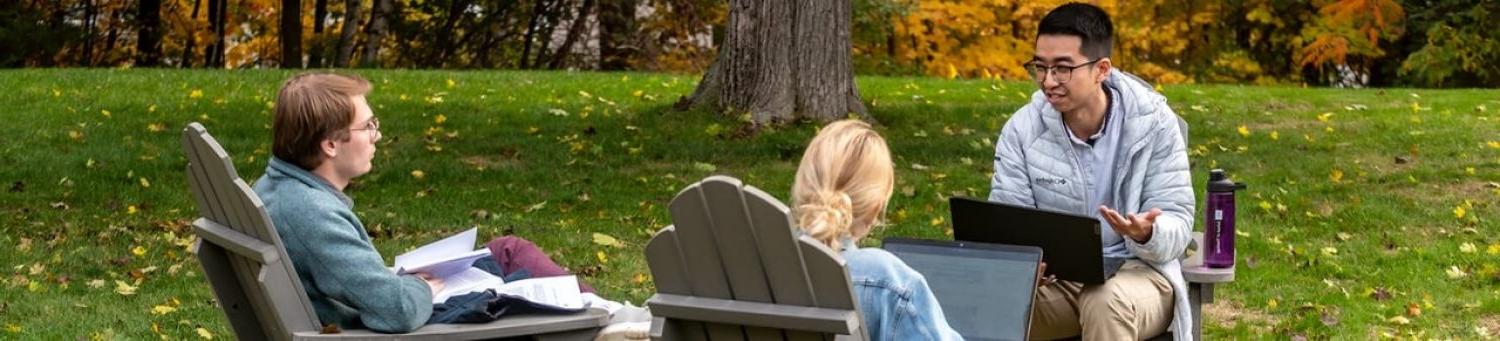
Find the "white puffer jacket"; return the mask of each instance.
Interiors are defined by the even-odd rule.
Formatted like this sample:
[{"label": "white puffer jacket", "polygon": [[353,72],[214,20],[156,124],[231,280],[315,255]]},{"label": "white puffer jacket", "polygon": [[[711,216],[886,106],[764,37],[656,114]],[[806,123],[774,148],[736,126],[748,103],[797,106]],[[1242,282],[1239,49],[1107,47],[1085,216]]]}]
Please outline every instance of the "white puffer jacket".
[{"label": "white puffer jacket", "polygon": [[[1143,245],[1125,237],[1128,251],[1154,268],[1171,282],[1175,295],[1175,311],[1171,328],[1177,341],[1192,340],[1192,324],[1186,284],[1181,274],[1180,258],[1190,242],[1195,201],[1184,139],[1178,127],[1179,121],[1164,97],[1151,89],[1147,83],[1127,73],[1113,70],[1105,82],[1118,92],[1124,115],[1118,152],[1114,183],[1115,195],[1107,205],[1122,213],[1136,213],[1159,207],[1164,213],[1157,218],[1150,241]],[[1036,91],[1030,103],[1021,108],[1006,123],[997,141],[994,168],[989,200],[1074,213],[1092,217],[1098,217],[1097,207],[1087,203],[1092,196],[1086,189],[1081,170],[1060,113],[1047,103],[1043,92]]]}]

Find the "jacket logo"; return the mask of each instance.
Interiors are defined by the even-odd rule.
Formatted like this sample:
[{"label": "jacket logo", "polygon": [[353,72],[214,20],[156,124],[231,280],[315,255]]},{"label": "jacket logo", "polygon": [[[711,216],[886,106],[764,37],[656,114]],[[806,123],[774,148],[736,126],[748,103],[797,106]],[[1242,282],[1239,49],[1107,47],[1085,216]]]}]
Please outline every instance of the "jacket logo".
[{"label": "jacket logo", "polygon": [[1035,182],[1039,184],[1051,186],[1056,185],[1067,185],[1067,180],[1063,178],[1036,178]]}]

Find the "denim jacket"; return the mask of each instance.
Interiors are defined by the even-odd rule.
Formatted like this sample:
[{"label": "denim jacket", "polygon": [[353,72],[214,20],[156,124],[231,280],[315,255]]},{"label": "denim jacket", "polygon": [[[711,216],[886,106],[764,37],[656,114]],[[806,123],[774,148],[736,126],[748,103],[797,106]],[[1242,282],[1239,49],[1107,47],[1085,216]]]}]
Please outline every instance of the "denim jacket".
[{"label": "denim jacket", "polygon": [[871,340],[963,340],[961,336],[950,327],[937,300],[928,286],[924,277],[889,252],[876,248],[859,248],[847,239],[843,244],[848,246],[840,253],[846,262],[846,266]]}]

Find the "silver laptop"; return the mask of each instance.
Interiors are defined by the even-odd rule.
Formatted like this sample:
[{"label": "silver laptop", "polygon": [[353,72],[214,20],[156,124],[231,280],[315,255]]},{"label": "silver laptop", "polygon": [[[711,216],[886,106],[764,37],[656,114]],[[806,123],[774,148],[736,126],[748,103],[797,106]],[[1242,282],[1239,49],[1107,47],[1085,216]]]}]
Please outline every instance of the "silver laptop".
[{"label": "silver laptop", "polygon": [[944,241],[901,238],[886,238],[882,248],[895,255],[924,276],[937,299],[950,326],[968,340],[1027,340],[1036,285],[1037,268],[1042,256],[1042,249],[1034,246],[1005,245],[963,241]]}]

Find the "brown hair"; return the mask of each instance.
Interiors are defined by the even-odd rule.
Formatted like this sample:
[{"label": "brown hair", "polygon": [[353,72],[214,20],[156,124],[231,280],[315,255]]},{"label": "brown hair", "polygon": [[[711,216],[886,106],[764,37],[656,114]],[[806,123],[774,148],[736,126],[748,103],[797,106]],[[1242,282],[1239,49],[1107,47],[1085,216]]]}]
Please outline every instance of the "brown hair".
[{"label": "brown hair", "polygon": [[894,180],[894,168],[886,141],[865,122],[851,119],[834,122],[822,128],[810,143],[801,160],[793,185],[792,196],[796,223],[804,232],[834,249],[841,249],[840,238],[849,237],[856,241],[868,234],[873,226],[881,223],[881,217],[893,192]]},{"label": "brown hair", "polygon": [[282,160],[294,163],[303,168],[310,170],[320,165],[322,161],[319,144],[326,138],[341,141],[349,139],[348,129],[357,113],[352,97],[366,94],[371,87],[368,81],[358,76],[329,73],[303,73],[288,79],[282,86],[277,95],[273,125],[273,155]]}]

